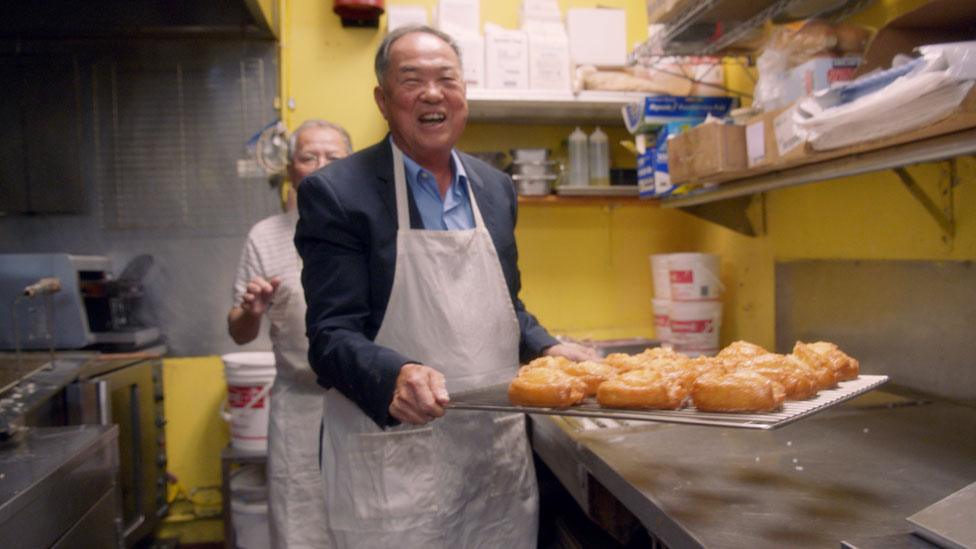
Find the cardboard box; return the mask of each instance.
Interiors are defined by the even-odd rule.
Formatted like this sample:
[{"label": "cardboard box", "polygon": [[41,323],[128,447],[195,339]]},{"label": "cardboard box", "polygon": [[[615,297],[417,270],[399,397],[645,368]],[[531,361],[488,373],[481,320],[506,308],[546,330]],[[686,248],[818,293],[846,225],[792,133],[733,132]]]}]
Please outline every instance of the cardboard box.
[{"label": "cardboard box", "polygon": [[637,157],[637,171],[639,195],[642,198],[653,198],[655,194],[655,179],[654,166],[656,159],[656,150],[652,147],[647,149]]},{"label": "cardboard box", "polygon": [[456,32],[451,35],[457,43],[461,51],[463,72],[466,85],[470,88],[480,88],[485,87],[486,82],[485,75],[485,39],[481,35],[467,32]]},{"label": "cardboard box", "polygon": [[477,34],[481,33],[481,23],[480,0],[439,0],[435,12],[435,21],[437,28],[450,34],[457,30]]},{"label": "cardboard box", "polygon": [[877,68],[888,69],[893,58],[898,53],[909,54],[915,47],[927,44],[973,40],[972,22],[976,20],[976,2],[961,2],[957,0],[937,0],[928,3],[891,21],[880,30],[869,43],[855,77],[865,74]]},{"label": "cardboard box", "polygon": [[577,65],[591,65],[609,67],[622,67],[627,63],[626,26],[625,9],[593,8],[574,8],[567,11],[567,28],[572,62]]},{"label": "cardboard box", "polygon": [[835,82],[844,82],[852,80],[861,60],[858,56],[836,58],[828,57],[814,58],[791,69],[789,78],[787,100],[791,102],[820,90],[825,89]]},{"label": "cardboard box", "polygon": [[425,6],[389,6],[387,9],[387,34],[400,27],[417,24],[424,25],[429,25],[427,9]]},{"label": "cardboard box", "polygon": [[794,104],[784,108],[764,113],[752,119],[745,124],[745,134],[747,167],[750,169],[791,163],[812,153],[805,142],[797,133],[793,124]]},{"label": "cardboard box", "polygon": [[655,130],[660,127],[671,122],[685,122],[690,121],[696,124],[704,120],[708,114],[718,117],[724,117],[736,103],[735,99],[727,97],[661,96],[646,96],[641,101],[625,105],[622,109],[623,116],[627,129],[633,134],[644,133],[650,130]]},{"label": "cardboard box", "polygon": [[745,131],[743,126],[720,124],[701,124],[677,135],[668,144],[668,163],[671,183],[676,185],[707,179],[717,175],[727,175],[747,169]]},{"label": "cardboard box", "polygon": [[529,86],[533,89],[549,89],[571,91],[570,57],[568,40],[562,26],[552,27],[540,24],[532,24],[527,27],[529,54]]},{"label": "cardboard box", "polygon": [[486,87],[496,89],[525,89],[529,88],[528,59],[528,41],[526,33],[520,30],[509,30],[486,23],[485,30],[485,73]]}]

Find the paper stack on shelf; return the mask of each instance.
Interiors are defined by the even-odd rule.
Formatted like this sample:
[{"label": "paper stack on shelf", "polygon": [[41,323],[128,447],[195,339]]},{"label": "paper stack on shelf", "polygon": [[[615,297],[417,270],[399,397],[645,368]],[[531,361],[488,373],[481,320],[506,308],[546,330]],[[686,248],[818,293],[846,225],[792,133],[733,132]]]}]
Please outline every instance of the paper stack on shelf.
[{"label": "paper stack on shelf", "polygon": [[[885,73],[867,75],[848,84],[829,89],[802,100],[797,105],[794,121],[798,132],[815,150],[828,150],[886,137],[922,127],[945,118],[958,108],[973,86],[973,78],[976,74],[976,41],[949,45],[936,45],[923,47],[921,60],[908,63],[907,68],[897,67]],[[879,87],[878,82],[892,76],[891,82]]]}]

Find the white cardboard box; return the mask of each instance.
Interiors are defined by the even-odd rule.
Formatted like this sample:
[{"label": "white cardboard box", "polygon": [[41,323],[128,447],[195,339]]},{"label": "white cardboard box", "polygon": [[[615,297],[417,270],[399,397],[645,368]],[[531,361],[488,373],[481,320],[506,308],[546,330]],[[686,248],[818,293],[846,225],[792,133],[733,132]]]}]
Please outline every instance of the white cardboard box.
[{"label": "white cardboard box", "polygon": [[627,58],[626,37],[626,18],[624,9],[590,8],[574,8],[567,11],[567,28],[572,62],[577,65],[586,64],[609,67],[625,66]]},{"label": "white cardboard box", "polygon": [[437,28],[446,32],[450,29],[458,29],[462,31],[480,34],[481,28],[480,0],[439,0],[436,9],[435,21]]},{"label": "white cardboard box", "polygon": [[479,34],[469,33],[456,33],[451,33],[461,50],[462,58],[462,65],[465,81],[468,88],[481,88],[485,87],[485,38]]},{"label": "white cardboard box", "polygon": [[555,27],[547,25],[545,30],[539,25],[527,27],[529,55],[529,85],[531,89],[571,90],[570,60],[568,39],[561,25]]},{"label": "white cardboard box", "polygon": [[498,89],[527,89],[529,85],[528,64],[528,39],[526,33],[520,30],[509,30],[489,24],[485,28],[485,75],[486,87]]},{"label": "white cardboard box", "polygon": [[414,24],[429,25],[427,10],[425,6],[389,6],[387,9],[387,33],[394,31],[398,28]]}]

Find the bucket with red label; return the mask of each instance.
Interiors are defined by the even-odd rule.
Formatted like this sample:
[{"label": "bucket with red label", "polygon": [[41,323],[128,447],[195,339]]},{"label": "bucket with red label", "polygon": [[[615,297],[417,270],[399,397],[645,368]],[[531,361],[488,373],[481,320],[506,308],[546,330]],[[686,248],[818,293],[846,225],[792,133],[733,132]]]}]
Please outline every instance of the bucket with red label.
[{"label": "bucket with red label", "polygon": [[713,355],[719,350],[719,337],[721,325],[722,305],[720,301],[672,301],[670,305],[670,324],[671,342],[675,350],[690,356]]},{"label": "bucket with red label", "polygon": [[719,255],[700,253],[674,253],[667,256],[670,293],[671,301],[685,301],[718,300],[724,289],[719,277],[720,271]]},{"label": "bucket with red label", "polygon": [[255,451],[263,451],[267,449],[267,443],[270,403],[270,391],[276,372],[273,352],[240,352],[227,354],[221,357],[224,365],[228,396],[226,403],[223,407],[223,417],[230,424],[231,438],[231,445],[237,449]]}]

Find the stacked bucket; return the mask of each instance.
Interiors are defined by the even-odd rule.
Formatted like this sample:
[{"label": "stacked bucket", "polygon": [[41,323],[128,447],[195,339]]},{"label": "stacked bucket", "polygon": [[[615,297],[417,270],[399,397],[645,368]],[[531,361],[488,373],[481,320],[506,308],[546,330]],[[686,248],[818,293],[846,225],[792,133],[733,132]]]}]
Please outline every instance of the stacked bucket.
[{"label": "stacked bucket", "polygon": [[720,281],[720,260],[718,255],[698,253],[671,253],[650,255],[654,292],[652,303],[657,337],[663,344],[668,344],[678,351],[691,356],[713,355],[718,352],[722,310],[721,295],[724,288]]}]

